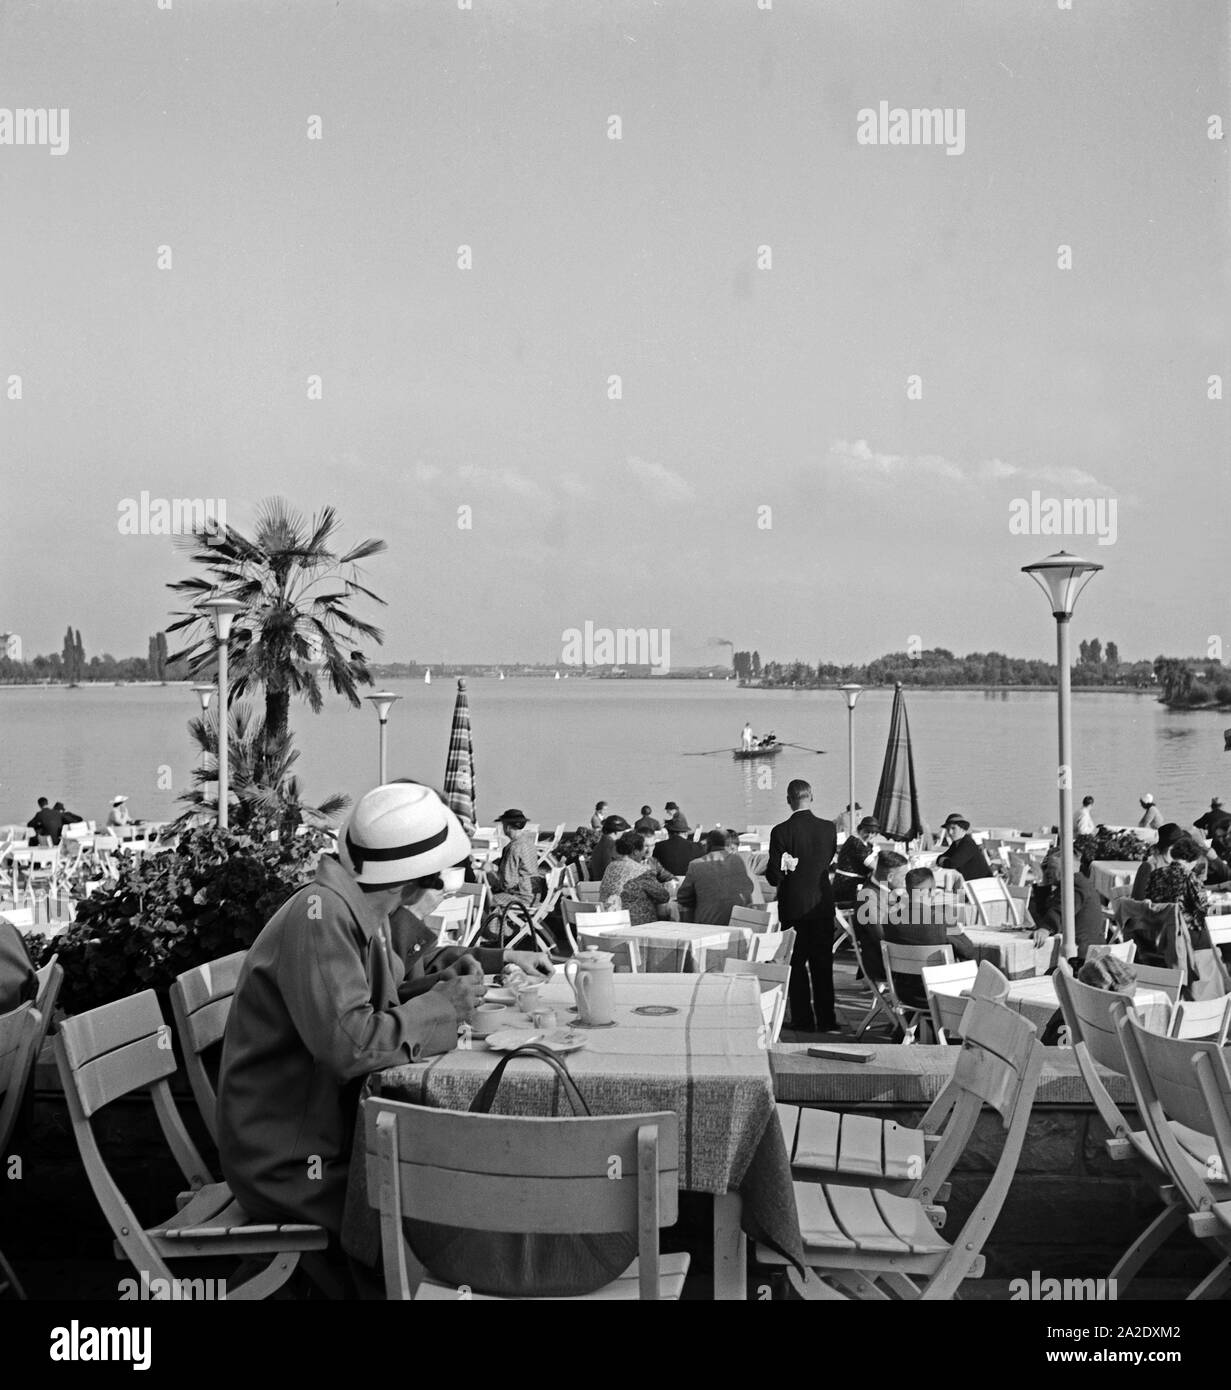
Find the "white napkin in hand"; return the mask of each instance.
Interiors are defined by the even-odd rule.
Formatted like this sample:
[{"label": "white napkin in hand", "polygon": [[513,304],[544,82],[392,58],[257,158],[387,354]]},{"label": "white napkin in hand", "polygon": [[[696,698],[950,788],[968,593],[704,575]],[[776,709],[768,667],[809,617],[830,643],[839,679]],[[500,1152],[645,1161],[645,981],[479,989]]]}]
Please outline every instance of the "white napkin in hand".
[{"label": "white napkin in hand", "polygon": [[780,867],[782,872],[789,872],[793,870],[797,867],[799,862],[797,858],[783,851],[780,861]]}]

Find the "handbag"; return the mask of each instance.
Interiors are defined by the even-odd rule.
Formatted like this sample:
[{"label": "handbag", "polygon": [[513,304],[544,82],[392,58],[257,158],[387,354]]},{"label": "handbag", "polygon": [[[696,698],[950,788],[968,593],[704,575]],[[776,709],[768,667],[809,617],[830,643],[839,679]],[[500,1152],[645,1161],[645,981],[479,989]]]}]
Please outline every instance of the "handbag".
[{"label": "handbag", "polygon": [[[515,1233],[476,1230],[462,1226],[406,1219],[403,1232],[417,1260],[437,1279],[481,1294],[510,1298],[558,1298],[591,1294],[620,1276],[638,1256],[637,1232],[565,1234]],[[552,1069],[574,1116],[591,1114],[564,1062],[550,1049],[532,1042],[503,1055],[469,1107],[470,1113],[490,1114],[508,1065],[517,1057],[543,1061]]]}]

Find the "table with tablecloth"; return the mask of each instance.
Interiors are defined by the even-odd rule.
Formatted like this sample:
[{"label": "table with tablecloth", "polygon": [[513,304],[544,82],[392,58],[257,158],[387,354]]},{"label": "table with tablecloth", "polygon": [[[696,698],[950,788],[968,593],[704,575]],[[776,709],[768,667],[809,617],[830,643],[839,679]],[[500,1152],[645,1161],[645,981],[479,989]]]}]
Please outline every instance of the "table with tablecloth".
[{"label": "table with tablecloth", "polygon": [[1092,862],[1090,875],[1092,883],[1102,899],[1110,902],[1129,893],[1136,875],[1140,867],[1140,861],[1096,860]]},{"label": "table with tablecloth", "polygon": [[1051,936],[1039,947],[1033,943],[1033,930],[1002,930],[969,926],[962,928],[962,933],[974,949],[976,961],[989,961],[1011,981],[1043,975],[1054,968],[1060,955],[1060,936]]},{"label": "table with tablecloth", "polygon": [[[757,982],[746,976],[706,974],[616,975],[614,1026],[581,1030],[587,1046],[562,1058],[593,1114],[646,1113],[670,1109],[680,1118],[680,1189],[714,1195],[715,1297],[746,1298],[744,1234],[767,1241],[798,1261],[802,1254],[789,1164],[776,1111]],[[457,1110],[467,1110],[498,1057],[477,1041],[472,1048],[377,1073],[369,1082],[383,1097]],[[507,1069],[495,1107],[497,1114],[551,1114],[558,1091],[554,1075],[540,1063],[518,1060]],[[370,1265],[377,1263],[379,1224],[367,1201],[360,1127],[350,1175],[343,1243],[352,1255]],[[542,999],[566,1019],[574,995],[560,976],[544,986]],[[674,1010],[669,1013],[637,1014],[639,1008]],[[530,1033],[530,1020],[518,1014],[519,1023]]]},{"label": "table with tablecloth", "polygon": [[641,971],[653,973],[694,973],[721,972],[727,959],[747,960],[753,932],[749,929],[731,928],[704,924],[670,923],[650,924],[632,927],[603,928],[588,932],[583,915],[578,920],[578,931],[615,940],[628,940],[637,943]]},{"label": "table with tablecloth", "polygon": [[[1043,977],[1036,979],[1011,982],[1005,1003],[1033,1023],[1041,1034],[1060,1007],[1053,977]],[[1170,1000],[1164,991],[1147,987],[1138,987],[1132,997],[1134,1010],[1145,1028],[1156,1033],[1165,1033],[1170,1019]]]}]

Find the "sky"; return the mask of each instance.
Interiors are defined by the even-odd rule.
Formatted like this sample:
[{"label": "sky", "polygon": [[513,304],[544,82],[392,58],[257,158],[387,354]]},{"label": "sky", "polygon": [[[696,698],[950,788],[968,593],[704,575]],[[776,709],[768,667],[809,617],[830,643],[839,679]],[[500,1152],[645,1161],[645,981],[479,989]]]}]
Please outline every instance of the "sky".
[{"label": "sky", "polygon": [[[1219,0],[988,0],[771,0],[519,0],[419,3],[382,0],[0,0],[0,108],[68,108],[68,152],[0,143],[0,629],[20,632],[27,653],[58,650],[67,623],[81,629],[87,653],[140,654],[177,604],[164,586],[187,569],[168,537],[120,534],[125,499],[190,497],[225,501],[227,522],[246,530],[261,499],[282,494],[307,514],[334,504],[347,540],[382,536],[390,549],[367,565],[387,661],[556,661],[570,627],[661,628],[677,665],[722,660],[716,637],[779,659],[864,660],[909,644],[1046,657],[1055,649],[1049,610],[1021,566],[1064,546],[1106,565],[1081,598],[1073,636],[1115,640],[1124,659],[1205,652],[1211,634],[1231,645],[1227,583],[1228,401],[1207,399],[1213,374],[1231,391],[1227,139],[1207,138],[1212,112],[1228,123],[1228,7]],[[860,111],[880,105],[964,111],[964,149],[859,143]],[[1116,502],[1115,538],[1012,533],[1013,501],[1039,496]]]}]

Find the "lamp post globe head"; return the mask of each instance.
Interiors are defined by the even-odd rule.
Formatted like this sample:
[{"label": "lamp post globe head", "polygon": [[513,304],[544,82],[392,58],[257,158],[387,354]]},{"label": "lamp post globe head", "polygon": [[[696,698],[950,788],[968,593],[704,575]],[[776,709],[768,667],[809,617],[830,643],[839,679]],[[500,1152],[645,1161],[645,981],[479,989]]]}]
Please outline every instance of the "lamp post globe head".
[{"label": "lamp post globe head", "polygon": [[862,691],[863,687],[856,683],[847,683],[837,687],[844,695],[849,710],[853,711],[859,695]]},{"label": "lamp post globe head", "polygon": [[1053,614],[1058,619],[1067,619],[1071,617],[1078,597],[1093,575],[1104,568],[1102,564],[1088,561],[1063,550],[1022,568],[1022,572],[1030,575],[1036,581],[1051,605]]},{"label": "lamp post globe head", "polygon": [[203,714],[207,712],[216,689],[215,683],[195,683],[191,688],[200,701],[201,709]]},{"label": "lamp post globe head", "polygon": [[221,642],[226,642],[229,638],[234,617],[238,614],[246,611],[247,605],[235,599],[221,598],[212,598],[203,601],[196,606],[199,610],[212,616],[217,636]]},{"label": "lamp post globe head", "polygon": [[404,697],[396,693],[388,691],[381,691],[370,694],[365,697],[374,707],[382,724],[387,721],[389,711],[392,704]]}]

